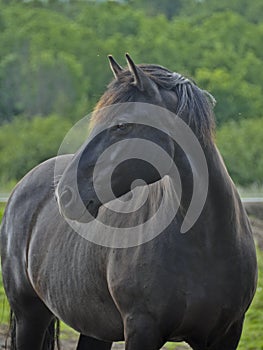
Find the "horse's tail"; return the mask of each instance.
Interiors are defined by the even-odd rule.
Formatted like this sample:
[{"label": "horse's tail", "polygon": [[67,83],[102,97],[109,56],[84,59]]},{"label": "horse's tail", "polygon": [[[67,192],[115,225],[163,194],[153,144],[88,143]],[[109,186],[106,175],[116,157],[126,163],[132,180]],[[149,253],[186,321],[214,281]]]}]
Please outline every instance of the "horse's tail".
[{"label": "horse's tail", "polygon": [[44,340],[42,350],[53,350],[56,348],[55,347],[59,350],[60,350],[59,336],[60,334],[60,322],[58,318],[53,318],[53,319],[48,327],[46,331]]},{"label": "horse's tail", "polygon": [[8,349],[7,345],[9,336],[10,336],[11,340],[10,346],[10,350],[16,350],[16,323],[15,316],[11,308],[10,313],[10,317],[9,330],[6,339],[5,345],[5,349]]},{"label": "horse's tail", "polygon": [[[54,350],[56,345],[58,350],[60,350],[59,336],[60,334],[60,322],[58,318],[54,318],[51,322],[46,331],[45,334],[42,350]],[[5,344],[5,349],[16,350],[17,350],[16,343],[16,321],[15,316],[12,310],[10,312],[10,323],[8,335]],[[11,339],[10,342],[10,348],[8,348],[8,341],[9,335]]]}]

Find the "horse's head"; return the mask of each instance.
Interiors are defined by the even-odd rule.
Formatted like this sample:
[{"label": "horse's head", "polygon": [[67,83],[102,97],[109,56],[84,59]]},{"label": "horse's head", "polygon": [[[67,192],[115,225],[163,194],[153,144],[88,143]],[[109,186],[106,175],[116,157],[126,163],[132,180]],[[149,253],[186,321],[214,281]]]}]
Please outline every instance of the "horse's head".
[{"label": "horse's head", "polygon": [[210,104],[205,93],[189,80],[160,66],[152,65],[135,65],[127,53],[126,57],[128,66],[125,70],[109,55],[110,65],[115,78],[97,104],[91,121],[92,131],[87,141],[75,155],[60,180],[56,193],[62,214],[70,219],[86,222],[97,215],[100,206],[127,193],[135,186],[154,183],[166,175],[170,175],[173,163],[179,153],[173,138],[169,134],[174,127],[174,113],[187,122],[195,132],[203,141],[211,138],[212,121]]}]

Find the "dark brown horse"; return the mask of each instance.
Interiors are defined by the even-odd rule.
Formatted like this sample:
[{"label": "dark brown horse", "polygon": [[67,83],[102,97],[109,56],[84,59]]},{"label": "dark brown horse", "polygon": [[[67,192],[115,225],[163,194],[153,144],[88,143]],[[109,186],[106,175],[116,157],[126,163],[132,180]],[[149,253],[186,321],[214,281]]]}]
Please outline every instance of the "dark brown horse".
[{"label": "dark brown horse", "polygon": [[[13,314],[12,349],[27,350],[45,350],[54,348],[54,321],[57,316],[80,333],[78,350],[106,350],[111,348],[112,342],[125,340],[125,350],[158,350],[167,341],[186,341],[194,350],[236,350],[241,335],[244,316],[255,293],[257,273],[255,248],[249,223],[237,192],[229,176],[213,140],[213,126],[212,97],[183,76],[156,65],[135,65],[127,54],[128,69],[123,69],[110,56],[110,62],[115,78],[99,101],[92,120],[93,130],[89,138],[75,155],[62,156],[49,160],[32,170],[17,186],[10,197],[3,220],[1,240],[3,281]],[[118,213],[106,204],[121,202],[124,207],[132,195],[134,200],[131,211]],[[59,178],[55,193],[53,187],[54,167]],[[165,208],[153,225],[151,221],[161,206]],[[146,199],[138,209],[135,204],[146,195]],[[111,191],[106,191],[105,185],[110,179]],[[167,122],[173,113],[179,116]],[[178,209],[171,218],[172,209]],[[159,231],[153,234],[157,226]]]}]

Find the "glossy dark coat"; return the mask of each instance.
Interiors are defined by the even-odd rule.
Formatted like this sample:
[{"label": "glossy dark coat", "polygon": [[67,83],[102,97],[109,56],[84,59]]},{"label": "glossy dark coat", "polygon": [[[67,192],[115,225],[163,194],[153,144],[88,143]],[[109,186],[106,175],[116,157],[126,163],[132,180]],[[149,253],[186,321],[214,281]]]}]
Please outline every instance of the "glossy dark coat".
[{"label": "glossy dark coat", "polygon": [[[61,197],[66,187],[70,189],[72,169],[80,164],[80,174],[86,170],[94,153],[99,152],[100,144],[96,144],[79,164],[79,154],[48,160],[31,171],[17,186],[10,197],[3,220],[1,240],[3,280],[7,296],[15,316],[16,334],[12,349],[27,350],[41,350],[52,349],[54,345],[49,339],[47,329],[53,327],[54,314],[82,334],[77,349],[98,350],[109,350],[113,341],[125,340],[125,350],[156,350],[161,348],[166,341],[187,341],[194,350],[236,350],[241,335],[243,320],[255,292],[257,274],[255,248],[249,223],[239,197],[212,139],[212,108],[208,104],[203,107],[203,114],[193,110],[180,110],[179,116],[187,120],[190,112],[196,114],[190,125],[202,144],[207,161],[209,173],[209,188],[206,203],[198,220],[187,234],[180,234],[180,226],[191,195],[192,180],[189,176],[189,165],[183,152],[177,151],[176,161],[182,178],[184,193],[178,214],[162,234],[147,243],[126,249],[108,248],[89,242],[74,232],[64,219],[70,206],[77,208],[79,204]],[[167,77],[169,71],[157,66],[136,67],[128,56],[129,70],[123,70],[110,58],[112,68],[116,78],[100,101],[99,106],[128,101],[151,102],[177,112],[180,105],[180,94],[160,78],[160,72]],[[165,187],[172,185],[164,179],[158,179],[156,174],[152,173],[147,180],[150,190],[146,213],[153,211],[160,200]],[[94,214],[102,217],[105,213],[99,202],[90,188],[91,178],[79,177],[79,185],[84,191],[87,205]],[[58,173],[62,175],[57,188],[57,200],[54,192],[53,181],[55,160],[59,166]],[[125,195],[130,186],[124,177],[116,190],[118,196]],[[120,98],[122,88],[130,92]],[[110,144],[109,140],[103,139],[104,147]],[[128,219],[132,223],[135,218],[131,214]],[[133,176],[141,176],[142,169]],[[192,89],[196,89],[193,83],[189,83]],[[118,221],[118,217],[112,217],[113,221]]]}]

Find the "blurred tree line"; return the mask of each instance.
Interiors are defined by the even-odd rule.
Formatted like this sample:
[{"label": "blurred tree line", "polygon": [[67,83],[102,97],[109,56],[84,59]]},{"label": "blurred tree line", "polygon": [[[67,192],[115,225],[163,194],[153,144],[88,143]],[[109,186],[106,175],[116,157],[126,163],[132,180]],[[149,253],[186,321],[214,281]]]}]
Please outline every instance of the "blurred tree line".
[{"label": "blurred tree line", "polygon": [[[221,126],[229,122],[236,122],[238,126],[245,119],[261,119],[263,103],[262,95],[263,85],[262,55],[263,25],[260,20],[263,14],[263,4],[261,0],[165,0],[126,0],[121,1],[47,0],[0,0],[0,126],[0,181],[7,181],[20,178],[30,167],[57,152],[57,142],[45,141],[51,144],[35,151],[38,155],[30,156],[29,149],[36,147],[30,141],[23,154],[19,140],[33,137],[32,130],[39,134],[36,139],[46,138],[49,133],[45,127],[47,120],[60,143],[65,133],[65,129],[90,111],[112,77],[107,61],[107,54],[112,53],[120,63],[124,63],[124,53],[129,52],[137,63],[157,63],[191,77],[197,82],[199,86],[210,91],[218,101],[216,108],[217,124]],[[242,184],[261,180],[259,174],[249,180],[234,173],[234,178]],[[20,163],[19,170],[12,168],[12,157],[19,154]],[[22,135],[18,130],[23,130],[23,122],[29,130]],[[8,142],[13,144],[13,152],[7,146]],[[25,161],[30,157],[35,160],[31,162]]]}]

